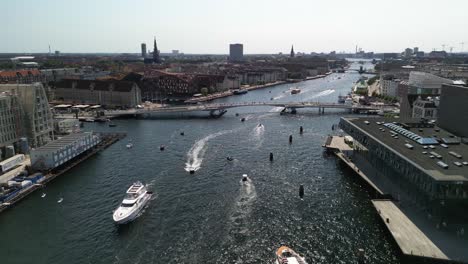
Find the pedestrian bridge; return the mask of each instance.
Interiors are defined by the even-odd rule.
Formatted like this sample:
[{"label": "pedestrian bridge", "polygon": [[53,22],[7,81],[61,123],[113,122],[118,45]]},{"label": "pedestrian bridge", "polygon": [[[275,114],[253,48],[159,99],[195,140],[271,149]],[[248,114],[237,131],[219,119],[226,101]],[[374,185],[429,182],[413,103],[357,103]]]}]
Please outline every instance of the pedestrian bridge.
[{"label": "pedestrian bridge", "polygon": [[214,116],[221,115],[225,113],[227,109],[242,107],[263,107],[267,106],[274,107],[281,107],[283,108],[282,112],[288,112],[295,113],[298,108],[315,108],[319,110],[319,113],[323,113],[325,109],[347,109],[353,111],[367,111],[390,110],[392,107],[388,105],[377,106],[353,105],[348,105],[335,103],[313,102],[240,102],[238,103],[216,103],[198,104],[178,106],[167,106],[150,108],[106,111],[106,115],[115,117],[119,116],[134,115],[144,115],[162,113],[171,113],[194,112],[205,111]]}]

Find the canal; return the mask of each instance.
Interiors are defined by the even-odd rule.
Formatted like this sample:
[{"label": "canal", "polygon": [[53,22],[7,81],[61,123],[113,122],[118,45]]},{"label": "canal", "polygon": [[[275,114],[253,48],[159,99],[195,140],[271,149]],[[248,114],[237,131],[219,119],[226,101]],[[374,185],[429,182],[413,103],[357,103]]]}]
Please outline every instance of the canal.
[{"label": "canal", "polygon": [[[370,203],[370,195],[352,173],[333,158],[324,156],[321,146],[333,124],[337,124],[340,116],[348,113],[337,110],[326,110],[325,114],[319,115],[316,109],[299,109],[297,115],[280,115],[277,108],[270,107],[232,108],[221,119],[135,120],[116,120],[117,127],[110,128],[103,124],[85,124],[85,130],[127,132],[127,137],[49,184],[44,190],[36,192],[13,208],[0,215],[0,249],[1,263],[71,264],[86,263],[273,263],[273,252],[282,244],[288,245],[304,256],[311,263],[358,263],[357,250],[364,249],[367,263],[400,263],[398,253]],[[221,99],[215,102],[275,101],[309,101],[336,102],[339,94],[346,95],[360,75],[351,72],[334,74],[324,78],[293,84],[287,84]],[[119,204],[128,186],[138,180],[148,183],[156,194],[142,215],[130,225],[118,227],[112,222],[112,212]],[[252,178],[252,185],[247,188],[239,182],[244,172]],[[298,196],[299,184],[305,185],[305,195],[302,201]],[[302,90],[300,94],[292,95],[286,90],[296,86]],[[124,147],[129,140],[135,145],[131,150]],[[192,175],[187,172],[186,168],[197,168],[196,173]],[[270,152],[274,153],[274,162],[268,160]],[[287,143],[289,135],[294,135],[292,144]],[[299,126],[304,126],[304,134],[299,134]],[[164,151],[158,150],[161,144],[167,145]],[[233,156],[233,161],[226,160],[226,156]],[[240,117],[246,117],[246,122],[240,122]],[[43,191],[47,196],[40,198]],[[56,203],[62,197],[64,202]]]}]

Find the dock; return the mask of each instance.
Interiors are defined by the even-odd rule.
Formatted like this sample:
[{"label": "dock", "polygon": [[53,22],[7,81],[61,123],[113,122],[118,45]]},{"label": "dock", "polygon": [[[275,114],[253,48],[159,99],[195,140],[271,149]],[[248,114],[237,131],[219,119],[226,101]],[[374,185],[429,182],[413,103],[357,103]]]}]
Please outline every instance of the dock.
[{"label": "dock", "polygon": [[36,184],[30,186],[21,190],[16,196],[7,202],[0,204],[0,213],[16,204],[38,189],[42,188],[49,182],[57,177],[62,175],[77,165],[81,163],[89,158],[93,156],[97,153],[113,144],[126,136],[126,133],[101,133],[102,141],[97,145],[83,154],[60,167],[55,169],[44,175],[44,177]]},{"label": "dock", "polygon": [[341,160],[368,184],[375,191],[379,197],[384,197],[385,195],[383,191],[377,186],[361,171],[359,169],[346,154],[349,151],[353,151],[352,147],[345,143],[345,138],[341,136],[329,136],[325,142],[322,146],[330,153],[331,152]]},{"label": "dock", "polygon": [[413,257],[432,258],[446,261],[450,260],[414,223],[390,200],[372,200],[373,205],[386,226],[397,243],[403,254],[409,256]]}]

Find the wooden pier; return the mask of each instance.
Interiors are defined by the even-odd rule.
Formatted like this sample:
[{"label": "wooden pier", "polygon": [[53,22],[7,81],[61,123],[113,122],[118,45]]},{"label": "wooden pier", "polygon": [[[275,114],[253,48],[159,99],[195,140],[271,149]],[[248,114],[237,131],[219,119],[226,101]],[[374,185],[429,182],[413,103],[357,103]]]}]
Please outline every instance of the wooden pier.
[{"label": "wooden pier", "polygon": [[448,261],[449,259],[414,223],[391,201],[391,200],[371,200],[378,213],[398,245],[404,255],[413,257],[432,258]]}]

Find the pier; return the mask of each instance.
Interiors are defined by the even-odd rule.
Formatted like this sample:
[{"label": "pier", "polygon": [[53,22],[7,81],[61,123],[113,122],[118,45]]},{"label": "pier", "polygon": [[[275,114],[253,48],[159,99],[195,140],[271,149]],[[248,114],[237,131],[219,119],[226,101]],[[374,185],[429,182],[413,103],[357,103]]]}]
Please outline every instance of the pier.
[{"label": "pier", "polygon": [[346,143],[344,136],[328,136],[322,147],[325,148],[328,153],[332,153],[351,169],[375,191],[378,198],[371,200],[373,205],[380,217],[399,247],[403,255],[410,258],[423,259],[429,259],[438,261],[452,261],[435,245],[433,241],[426,236],[397,206],[393,201],[391,195],[386,193],[380,188],[367,176],[362,172],[352,160],[351,155],[353,148]]},{"label": "pier", "polygon": [[45,174],[43,178],[36,184],[30,186],[23,189],[13,198],[7,202],[0,204],[0,213],[7,209],[13,206],[20,201],[38,189],[44,188],[46,184],[57,177],[62,175],[68,171],[89,158],[93,156],[100,151],[108,147],[126,136],[126,133],[101,133],[101,137],[102,139],[100,143],[91,149],[67,163],[57,168],[52,170]]},{"label": "pier", "polygon": [[414,223],[390,200],[372,200],[373,205],[386,226],[398,245],[404,255],[412,257],[433,258],[433,259],[449,261],[449,259]]}]

